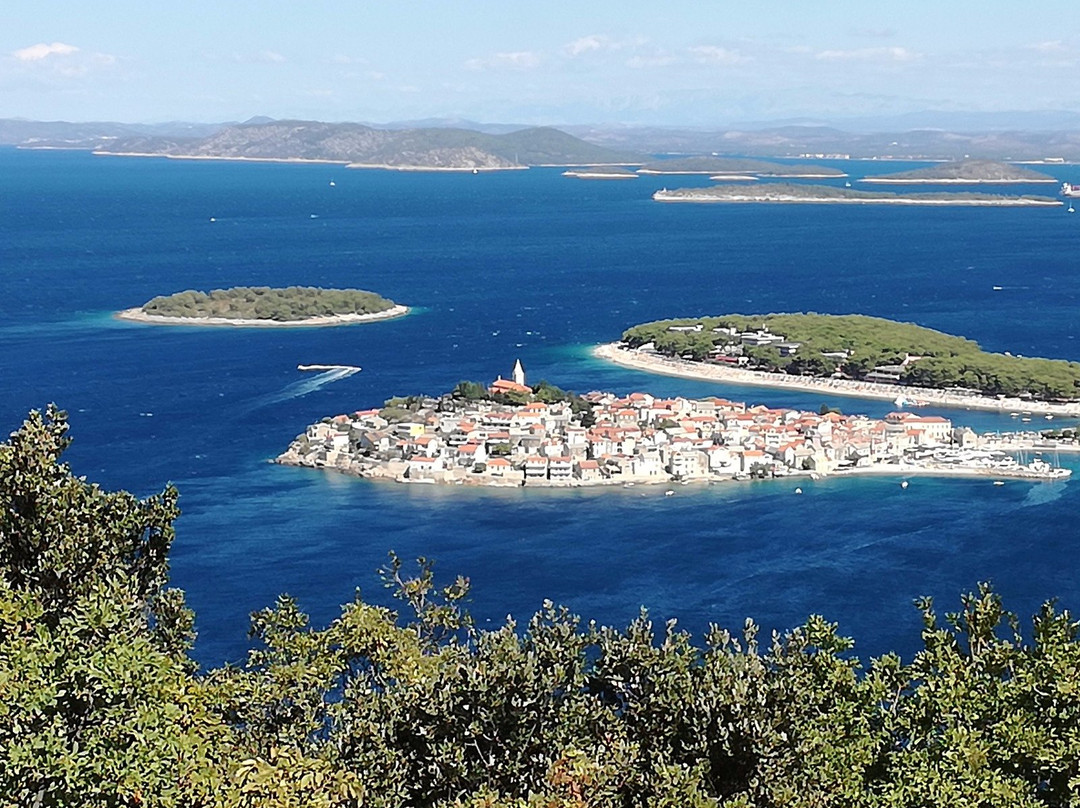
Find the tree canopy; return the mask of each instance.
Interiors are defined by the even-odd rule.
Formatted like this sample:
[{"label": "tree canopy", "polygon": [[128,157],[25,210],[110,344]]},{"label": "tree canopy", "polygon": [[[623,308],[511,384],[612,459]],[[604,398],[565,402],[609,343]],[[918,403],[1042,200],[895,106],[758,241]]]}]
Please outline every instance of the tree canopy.
[{"label": "tree canopy", "polygon": [[154,298],[142,306],[142,312],[153,315],[186,318],[262,319],[282,322],[345,314],[369,314],[385,311],[395,306],[394,302],[372,292],[353,289],[331,289],[292,286],[285,288],[257,287],[235,287],[204,292],[190,290]]},{"label": "tree canopy", "polygon": [[[651,343],[660,353],[703,361],[715,347],[739,343],[739,337],[715,329],[734,328],[740,332],[764,329],[799,345],[794,354],[784,355],[774,346],[749,347],[744,350],[758,369],[824,377],[832,374],[838,367],[850,378],[862,379],[877,366],[899,364],[908,360],[901,373],[901,383],[932,388],[960,387],[977,390],[989,395],[1030,396],[1041,399],[1080,399],[1080,363],[1062,360],[1032,358],[986,352],[975,341],[913,324],[859,315],[805,314],[728,315],[664,320],[634,326],[623,333],[622,340],[632,348]],[[698,330],[670,330],[698,326]]]},{"label": "tree canopy", "polygon": [[1080,624],[1049,602],[1034,617],[1027,637],[989,586],[963,596],[958,611],[939,618],[930,600],[921,600],[923,648],[907,663],[892,654],[863,663],[834,625],[821,616],[762,643],[752,620],[735,633],[713,627],[699,644],[672,621],[657,627],[645,611],[624,629],[598,626],[548,602],[526,622],[479,630],[467,611],[468,579],[438,583],[431,562],[421,558],[415,570],[392,554],[381,575],[400,609],[355,597],[326,628],[314,628],[295,600],[285,595],[252,617],[252,649],[246,664],[199,672],[189,656],[192,623],[181,593],[165,588],[177,493],[171,488],[145,500],[104,490],[73,475],[60,459],[69,439],[63,412],[33,413],[0,449],[0,806],[167,806],[480,807],[773,806],[1075,806],[1080,789]]}]

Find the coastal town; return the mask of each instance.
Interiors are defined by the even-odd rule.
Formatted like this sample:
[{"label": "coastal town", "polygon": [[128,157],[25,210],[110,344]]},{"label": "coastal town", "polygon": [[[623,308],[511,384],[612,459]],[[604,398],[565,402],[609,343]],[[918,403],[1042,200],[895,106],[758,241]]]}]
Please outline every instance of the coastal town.
[{"label": "coastal town", "polygon": [[[307,427],[275,461],[279,464],[320,468],[399,482],[545,487],[687,483],[781,477],[865,473],[952,476],[957,475],[1048,480],[1067,478],[1072,473],[1040,457],[1015,457],[1018,446],[1003,447],[940,416],[898,411],[879,419],[830,411],[817,413],[741,403],[721,398],[664,398],[638,391],[622,397],[605,391],[576,396],[551,387],[529,388],[519,360],[510,379],[498,378],[487,387],[464,382],[450,395],[391,400],[386,406],[328,417]],[[471,387],[469,397],[459,394],[464,384]]]}]

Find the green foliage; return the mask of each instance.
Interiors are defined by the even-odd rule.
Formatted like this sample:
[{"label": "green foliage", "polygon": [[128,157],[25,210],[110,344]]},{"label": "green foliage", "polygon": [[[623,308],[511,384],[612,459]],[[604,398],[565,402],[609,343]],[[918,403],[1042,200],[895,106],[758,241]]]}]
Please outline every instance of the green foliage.
[{"label": "green foliage", "polygon": [[278,321],[289,321],[341,314],[365,314],[381,312],[393,307],[395,303],[372,292],[352,289],[328,289],[292,286],[285,288],[255,287],[238,287],[206,293],[190,290],[167,296],[155,297],[141,308],[146,314],[191,318],[213,317],[231,319],[260,319]]},{"label": "green foliage", "polygon": [[[838,366],[851,378],[862,379],[877,366],[899,364],[908,356],[919,358],[905,366],[901,379],[906,384],[935,388],[960,387],[977,390],[989,395],[1030,396],[1040,399],[1080,399],[1080,363],[1061,360],[1030,358],[984,352],[976,342],[907,323],[857,315],[772,314],[747,316],[733,315],[656,321],[632,327],[623,333],[623,341],[633,348],[652,342],[659,353],[703,360],[714,347],[735,342],[735,338],[712,329],[733,327],[743,331],[765,328],[801,345],[795,355],[783,357],[775,347],[746,347],[745,353],[759,369],[822,377],[833,375],[839,362],[821,354],[845,351],[849,356]],[[699,331],[669,331],[672,326],[702,325]]]},{"label": "green foliage", "polygon": [[462,380],[456,385],[451,392],[451,396],[456,399],[462,399],[468,401],[486,400],[490,397],[487,388],[482,383]]},{"label": "green foliage", "polygon": [[1048,602],[1033,619],[1030,641],[989,586],[962,597],[960,610],[939,621],[929,600],[921,600],[923,648],[908,665],[890,654],[863,666],[835,625],[818,616],[763,646],[751,620],[738,637],[713,626],[700,647],[671,621],[657,631],[645,611],[625,629],[599,627],[547,602],[531,620],[480,631],[465,609],[470,582],[460,577],[442,586],[425,558],[412,573],[393,553],[381,574],[404,614],[356,597],[326,629],[313,628],[298,604],[287,596],[252,616],[253,648],[245,665],[197,674],[186,653],[192,625],[180,593],[165,588],[176,492],[140,500],[124,493],[108,493],[73,476],[59,458],[68,440],[62,412],[33,413],[0,452],[0,806],[172,806],[190,808],[383,807],[538,808],[907,806],[1021,806],[1066,808],[1080,799],[1080,624]]},{"label": "green foliage", "polygon": [[124,492],[108,493],[74,476],[59,457],[68,444],[66,415],[51,406],[45,415],[35,411],[0,450],[0,750],[0,804],[63,806],[75,804],[128,805],[141,798],[162,805],[178,805],[207,795],[218,772],[215,747],[227,748],[227,729],[215,717],[186,653],[192,638],[192,616],[178,590],[162,590],[167,580],[167,553],[173,537],[172,521],[178,513],[174,489],[142,501]]}]

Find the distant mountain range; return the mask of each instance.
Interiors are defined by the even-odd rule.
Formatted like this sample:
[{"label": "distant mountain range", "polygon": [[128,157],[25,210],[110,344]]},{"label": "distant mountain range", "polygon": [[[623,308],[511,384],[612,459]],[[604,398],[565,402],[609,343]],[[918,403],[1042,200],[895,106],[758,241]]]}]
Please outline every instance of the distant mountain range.
[{"label": "distant mountain range", "polygon": [[655,154],[664,153],[734,155],[757,157],[796,157],[816,159],[835,157],[878,159],[955,160],[973,159],[1015,161],[1063,160],[1080,163],[1080,129],[1052,131],[961,131],[924,129],[901,132],[856,133],[825,126],[786,125],[769,128],[716,131],[667,128],[617,127],[566,127],[568,131],[588,141],[609,147]]},{"label": "distant mountain range", "polygon": [[461,168],[503,168],[525,165],[637,164],[646,159],[642,155],[717,155],[751,157],[854,158],[942,160],[1060,161],[1080,162],[1080,125],[1069,127],[1065,116],[1037,120],[1063,124],[1053,131],[1015,130],[912,129],[907,131],[852,131],[799,121],[776,127],[756,124],[725,130],[604,125],[530,128],[459,120],[434,119],[377,125],[254,118],[240,124],[204,124],[179,122],[156,124],[42,122],[0,118],[0,144],[44,148],[77,148],[101,151],[212,157],[247,157],[255,159],[318,159],[398,167]]},{"label": "distant mountain range", "polygon": [[225,125],[181,122],[172,122],[157,124],[131,124],[112,122],[85,122],[79,123],[59,121],[42,122],[19,119],[0,119],[0,145],[20,145],[45,147],[91,149],[111,140],[130,137],[151,137],[160,136],[196,138],[208,136],[219,130]]}]

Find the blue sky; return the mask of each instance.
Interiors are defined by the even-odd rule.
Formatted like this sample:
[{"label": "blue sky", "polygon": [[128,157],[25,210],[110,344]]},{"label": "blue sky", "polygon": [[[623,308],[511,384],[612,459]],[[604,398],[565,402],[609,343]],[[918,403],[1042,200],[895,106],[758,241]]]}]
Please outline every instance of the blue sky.
[{"label": "blue sky", "polygon": [[1051,0],[1027,5],[1005,0],[950,0],[771,2],[593,0],[532,3],[461,0],[306,2],[227,0],[173,4],[119,0],[103,4],[9,0],[0,7],[0,117],[120,121],[241,120],[253,115],[381,122],[432,117],[538,124],[609,123],[707,126],[795,117],[840,118],[931,110],[954,111],[1080,110],[1080,2]]}]

